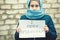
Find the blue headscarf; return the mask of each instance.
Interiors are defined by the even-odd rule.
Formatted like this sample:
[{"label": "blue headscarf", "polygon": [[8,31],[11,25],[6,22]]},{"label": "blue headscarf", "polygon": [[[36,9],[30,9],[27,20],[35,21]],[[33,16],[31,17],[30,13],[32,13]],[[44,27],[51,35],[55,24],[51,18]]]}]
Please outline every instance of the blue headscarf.
[{"label": "blue headscarf", "polygon": [[31,10],[28,5],[29,5],[29,4],[31,0],[27,0],[27,11],[25,15],[27,18],[32,19],[37,19],[42,18],[45,14],[45,10],[44,12],[42,0],[36,0],[40,2],[40,10]]}]

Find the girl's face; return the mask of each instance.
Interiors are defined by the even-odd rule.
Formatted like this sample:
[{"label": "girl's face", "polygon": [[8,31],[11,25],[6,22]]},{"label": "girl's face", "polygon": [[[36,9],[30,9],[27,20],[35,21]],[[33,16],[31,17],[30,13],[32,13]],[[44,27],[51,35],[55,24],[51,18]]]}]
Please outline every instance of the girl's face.
[{"label": "girl's face", "polygon": [[30,4],[30,9],[33,10],[40,10],[40,6],[38,2],[36,1],[32,1]]}]

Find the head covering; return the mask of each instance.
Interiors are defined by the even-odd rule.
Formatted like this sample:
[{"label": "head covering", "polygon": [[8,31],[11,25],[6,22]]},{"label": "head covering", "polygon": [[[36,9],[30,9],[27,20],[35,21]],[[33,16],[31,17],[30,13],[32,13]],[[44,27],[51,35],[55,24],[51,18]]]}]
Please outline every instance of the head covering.
[{"label": "head covering", "polygon": [[30,4],[28,3],[31,3],[31,0],[27,0],[27,11],[25,15],[27,18],[32,19],[37,19],[42,18],[45,14],[45,10],[44,12],[42,0],[36,0],[40,2],[40,10],[31,10],[29,7]]},{"label": "head covering", "polygon": [[38,0],[30,0],[30,3],[29,1],[28,7],[29,7],[31,2],[33,1],[37,1],[39,4],[40,7],[40,1]]}]

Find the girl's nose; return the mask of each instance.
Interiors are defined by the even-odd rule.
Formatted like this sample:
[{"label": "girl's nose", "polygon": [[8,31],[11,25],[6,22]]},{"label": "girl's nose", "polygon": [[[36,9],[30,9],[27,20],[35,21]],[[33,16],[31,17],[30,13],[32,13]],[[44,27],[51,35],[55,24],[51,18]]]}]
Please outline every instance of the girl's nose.
[{"label": "girl's nose", "polygon": [[36,7],[33,7],[33,10],[36,10]]}]

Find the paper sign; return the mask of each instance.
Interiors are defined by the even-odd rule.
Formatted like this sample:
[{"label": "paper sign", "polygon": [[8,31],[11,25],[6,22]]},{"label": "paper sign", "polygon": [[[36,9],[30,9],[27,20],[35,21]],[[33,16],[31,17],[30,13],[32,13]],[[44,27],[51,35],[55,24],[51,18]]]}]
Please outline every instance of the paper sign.
[{"label": "paper sign", "polygon": [[19,20],[19,26],[21,29],[21,31],[19,33],[19,38],[32,38],[41,37],[45,37],[45,33],[44,29],[45,25],[45,20]]}]

